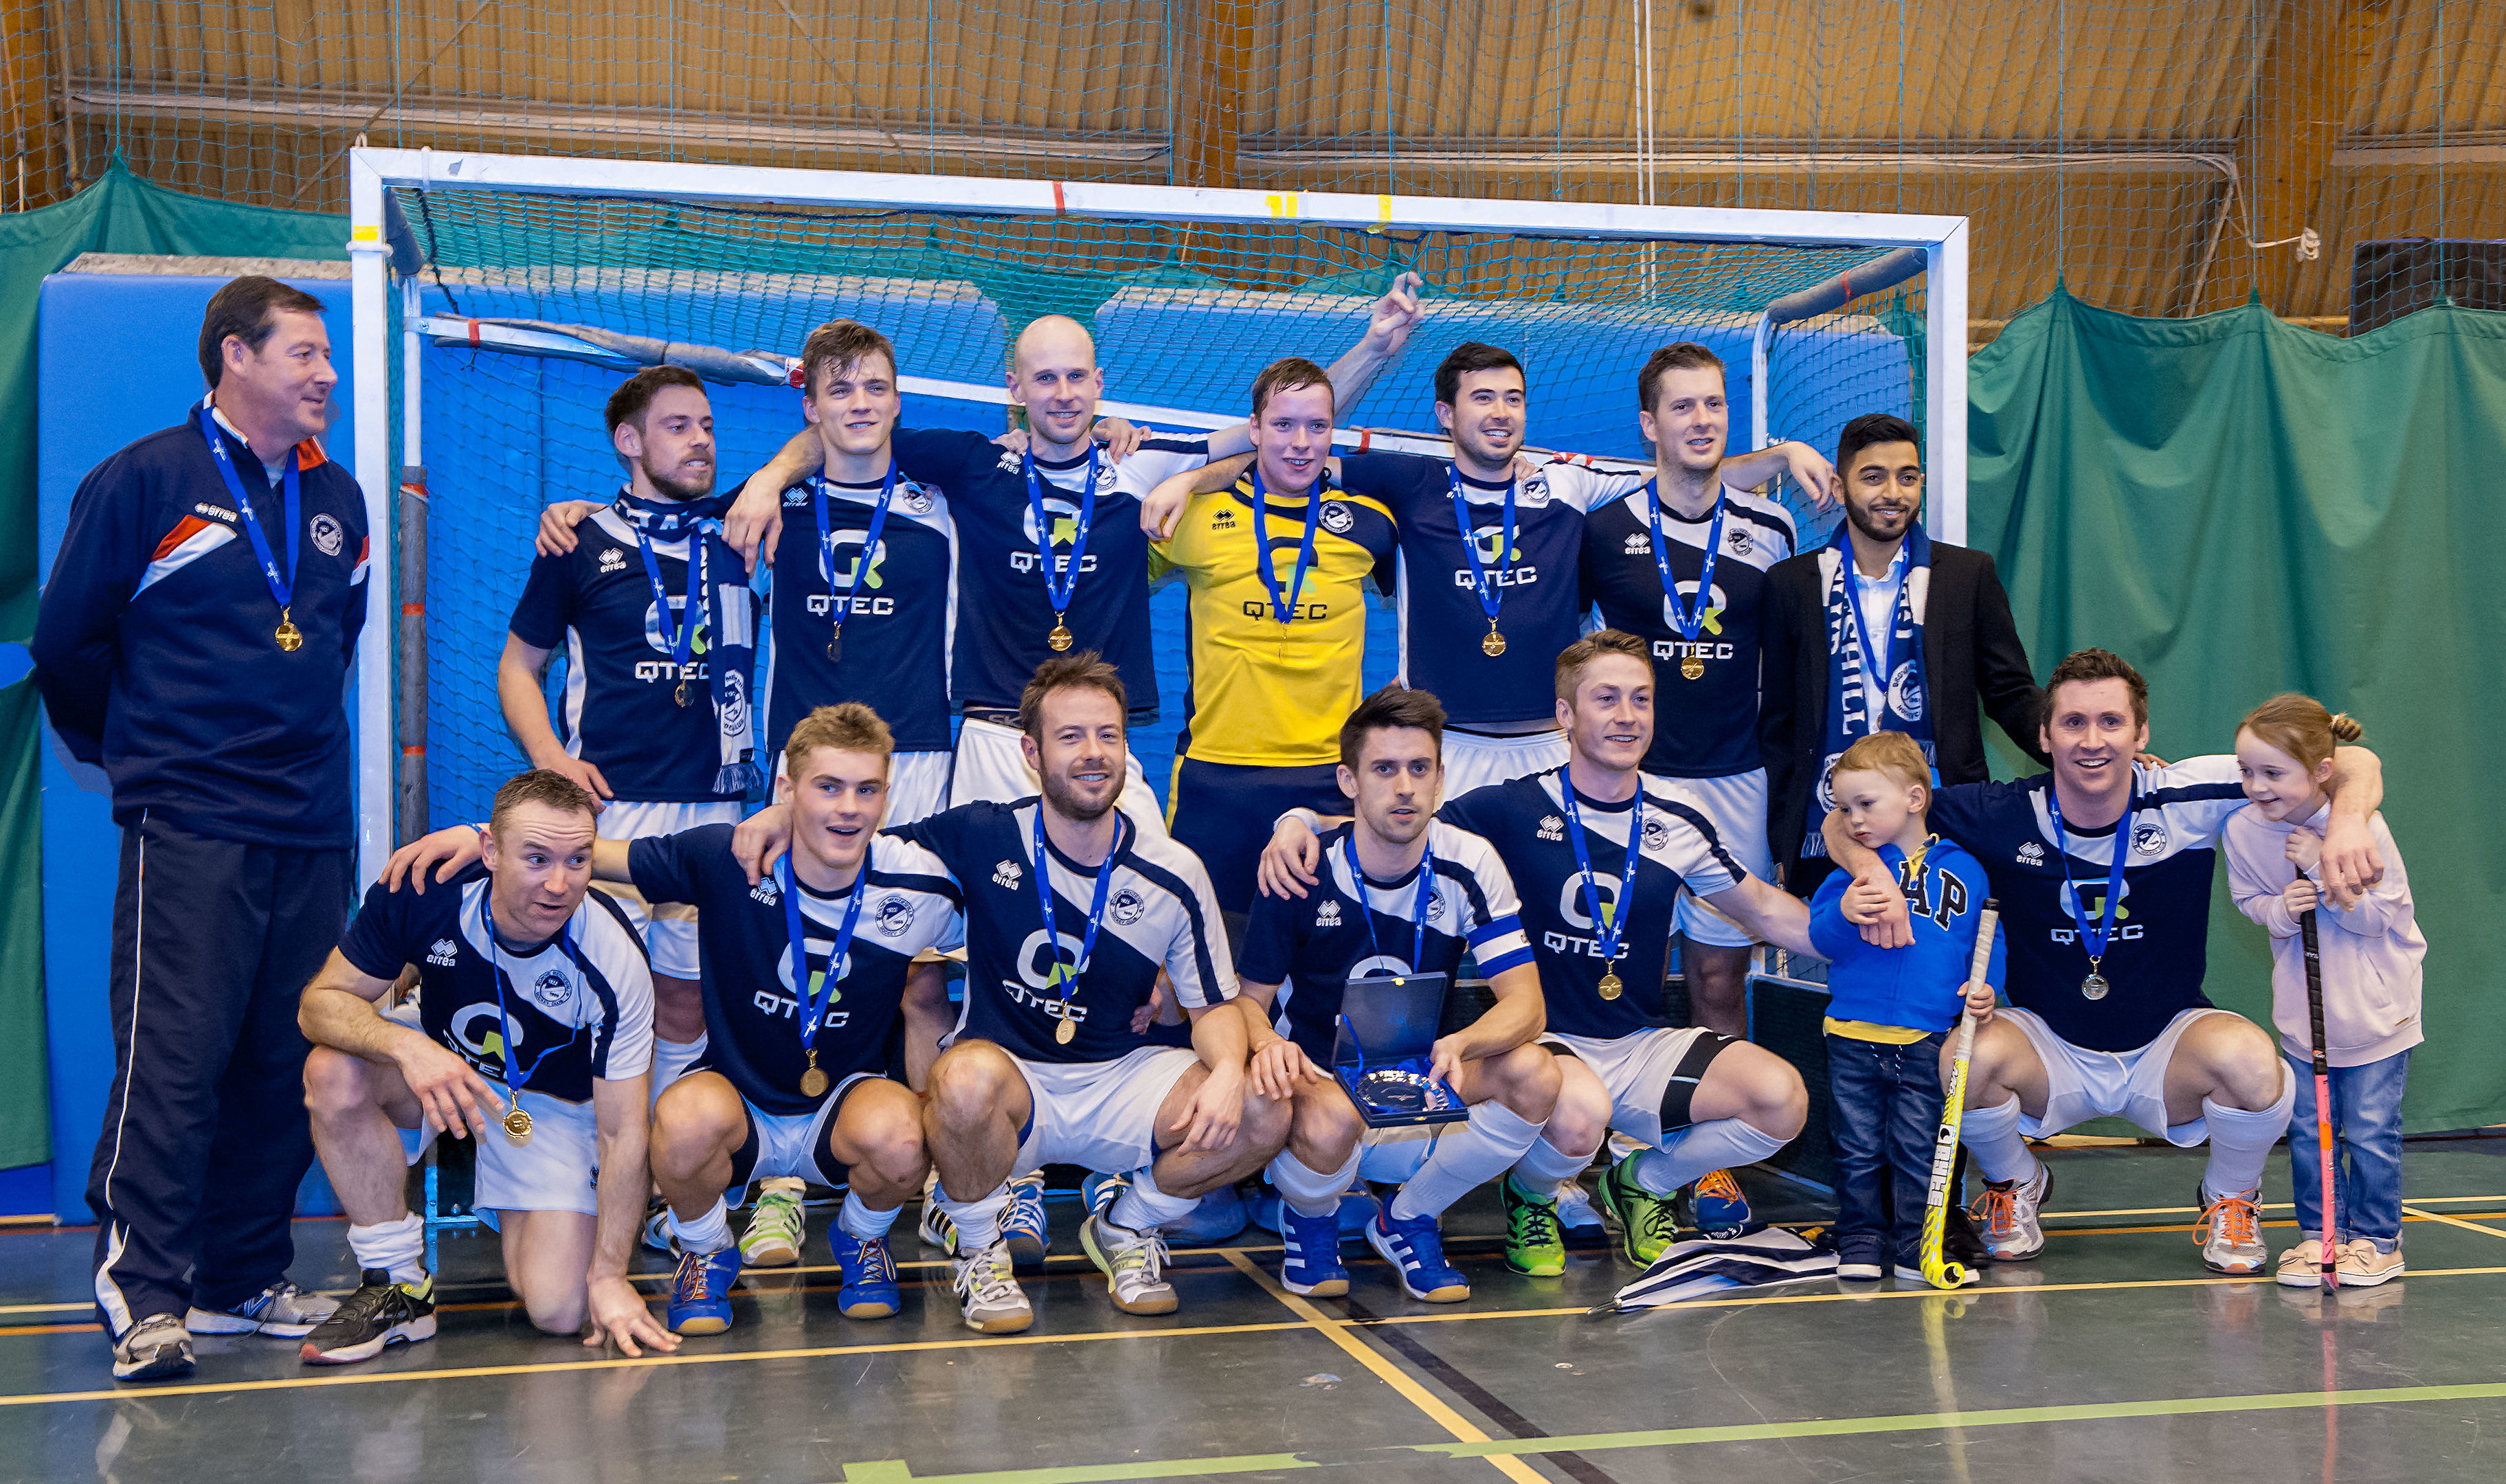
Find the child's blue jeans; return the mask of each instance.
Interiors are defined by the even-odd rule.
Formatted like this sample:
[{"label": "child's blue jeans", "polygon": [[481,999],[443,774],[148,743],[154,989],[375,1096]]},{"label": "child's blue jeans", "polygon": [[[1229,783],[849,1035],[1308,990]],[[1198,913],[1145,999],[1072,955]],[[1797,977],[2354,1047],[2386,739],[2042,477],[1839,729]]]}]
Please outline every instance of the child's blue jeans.
[{"label": "child's blue jeans", "polygon": [[1940,1061],[1945,1036],[1937,1032],[1906,1045],[1890,1045],[1830,1034],[1826,1039],[1833,1104],[1830,1126],[1834,1148],[1834,1180],[1839,1208],[1837,1241],[1840,1260],[1916,1263],[1932,1157],[1943,1106]]},{"label": "child's blue jeans", "polygon": [[[2387,1254],[2399,1247],[2402,1217],[2402,1105],[2410,1054],[2407,1050],[2378,1061],[2354,1067],[2333,1067],[2329,1074],[2335,1131],[2335,1237],[2339,1242],[2364,1237]],[[2296,1099],[2287,1135],[2296,1212],[2302,1238],[2321,1234],[2321,1184],[2314,1083],[2310,1061],[2290,1056],[2286,1058],[2296,1081]]]}]

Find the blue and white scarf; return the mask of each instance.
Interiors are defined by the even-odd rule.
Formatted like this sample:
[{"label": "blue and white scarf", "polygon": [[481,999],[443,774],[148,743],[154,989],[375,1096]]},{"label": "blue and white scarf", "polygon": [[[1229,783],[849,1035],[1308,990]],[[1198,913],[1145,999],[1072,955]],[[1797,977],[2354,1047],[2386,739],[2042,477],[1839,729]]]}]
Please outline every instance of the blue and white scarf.
[{"label": "blue and white scarf", "polygon": [[[690,574],[688,607],[701,606],[701,621],[691,647],[693,660],[706,665],[717,733],[719,765],[712,792],[725,795],[744,794],[761,779],[756,762],[749,697],[755,642],[752,606],[737,591],[745,587],[745,567],[723,539],[720,522],[734,497],[721,495],[687,503],[645,501],[623,489],[614,507],[618,514],[656,548],[687,540]],[[658,616],[665,627],[673,621],[668,614]]]},{"label": "blue and white scarf", "polygon": [[[1834,803],[1832,777],[1838,760],[1855,740],[1881,730],[1900,731],[1915,739],[1928,762],[1935,760],[1935,743],[1926,694],[1923,661],[1924,614],[1930,571],[1929,539],[1918,523],[1910,529],[1894,561],[1902,567],[1889,638],[1862,634],[1848,522],[1840,522],[1833,539],[1817,555],[1826,585],[1825,619],[1829,674],[1825,735],[1814,807],[1809,812],[1801,855],[1806,859],[1826,857],[1822,826]],[[1883,686],[1883,710],[1872,716],[1865,685],[1865,642],[1873,654],[1893,667]]]}]

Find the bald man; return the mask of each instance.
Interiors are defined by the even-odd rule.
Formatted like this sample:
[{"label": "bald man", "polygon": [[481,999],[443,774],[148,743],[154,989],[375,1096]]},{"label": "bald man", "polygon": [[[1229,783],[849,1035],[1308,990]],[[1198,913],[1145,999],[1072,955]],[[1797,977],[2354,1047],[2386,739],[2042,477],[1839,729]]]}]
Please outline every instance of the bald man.
[{"label": "bald man", "polygon": [[[1116,420],[1099,429],[1097,407],[1108,384],[1089,330],[1070,317],[1047,314],[1019,335],[1006,379],[1011,404],[1024,412],[1025,447],[1005,446],[976,433],[950,429],[896,430],[891,446],[904,477],[945,489],[957,533],[950,691],[962,708],[948,802],[1011,801],[1039,792],[1020,746],[1018,699],[1039,664],[1057,654],[1093,651],[1117,667],[1128,694],[1138,700],[1130,724],[1154,721],[1159,691],[1150,640],[1147,539],[1140,527],[1139,500],[1166,477],[1251,448],[1248,427],[1240,423],[1209,434],[1145,434]],[[820,441],[799,436],[745,484],[725,524],[731,544],[743,551],[774,550],[786,492],[819,468]],[[1350,404],[1399,352],[1419,315],[1416,275],[1403,273],[1372,307],[1367,332],[1331,369]],[[1119,804],[1143,830],[1164,833],[1158,803],[1132,757]]]}]

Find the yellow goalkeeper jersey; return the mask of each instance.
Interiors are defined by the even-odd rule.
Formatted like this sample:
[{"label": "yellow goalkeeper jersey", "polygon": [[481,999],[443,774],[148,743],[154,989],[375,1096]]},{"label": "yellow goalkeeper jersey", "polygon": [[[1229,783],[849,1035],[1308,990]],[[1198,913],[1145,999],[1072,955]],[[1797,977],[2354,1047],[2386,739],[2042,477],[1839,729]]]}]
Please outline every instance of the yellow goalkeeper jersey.
[{"label": "yellow goalkeeper jersey", "polygon": [[[1189,710],[1177,755],[1217,764],[1299,766],[1338,761],[1338,729],[1361,697],[1366,622],[1362,585],[1373,575],[1387,591],[1397,528],[1385,504],[1323,483],[1314,499],[1269,494],[1258,512],[1249,473],[1233,489],[1196,497],[1169,540],[1151,547],[1151,579],[1177,570],[1188,583]],[[1310,508],[1315,553],[1284,624],[1260,569],[1257,540],[1267,543],[1279,596],[1289,595]]]}]

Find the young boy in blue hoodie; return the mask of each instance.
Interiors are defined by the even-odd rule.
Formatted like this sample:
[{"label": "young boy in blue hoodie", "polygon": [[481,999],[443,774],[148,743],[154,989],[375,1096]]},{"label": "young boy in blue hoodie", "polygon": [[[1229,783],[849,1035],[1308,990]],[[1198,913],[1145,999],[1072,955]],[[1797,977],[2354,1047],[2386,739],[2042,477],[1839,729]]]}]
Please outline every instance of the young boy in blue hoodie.
[{"label": "young boy in blue hoodie", "polygon": [[1831,873],[1811,901],[1810,938],[1829,962],[1830,1013],[1825,1023],[1830,1073],[1840,1279],[1876,1281],[1891,1259],[1899,1278],[1920,1280],[1919,1239],[1931,1162],[1944,1098],[1941,1065],[1945,1041],[1963,1009],[1988,1018],[2003,972],[2003,947],[1995,941],[1987,982],[1966,983],[1987,883],[1984,868],[1966,850],[1927,830],[1930,769],[1917,742],[1904,733],[1881,731],[1856,741],[1838,760],[1832,776],[1832,795],[1855,838],[1892,867],[1909,901],[1915,941],[1909,948],[1881,949],[1868,945],[1841,911],[1845,873]]}]

